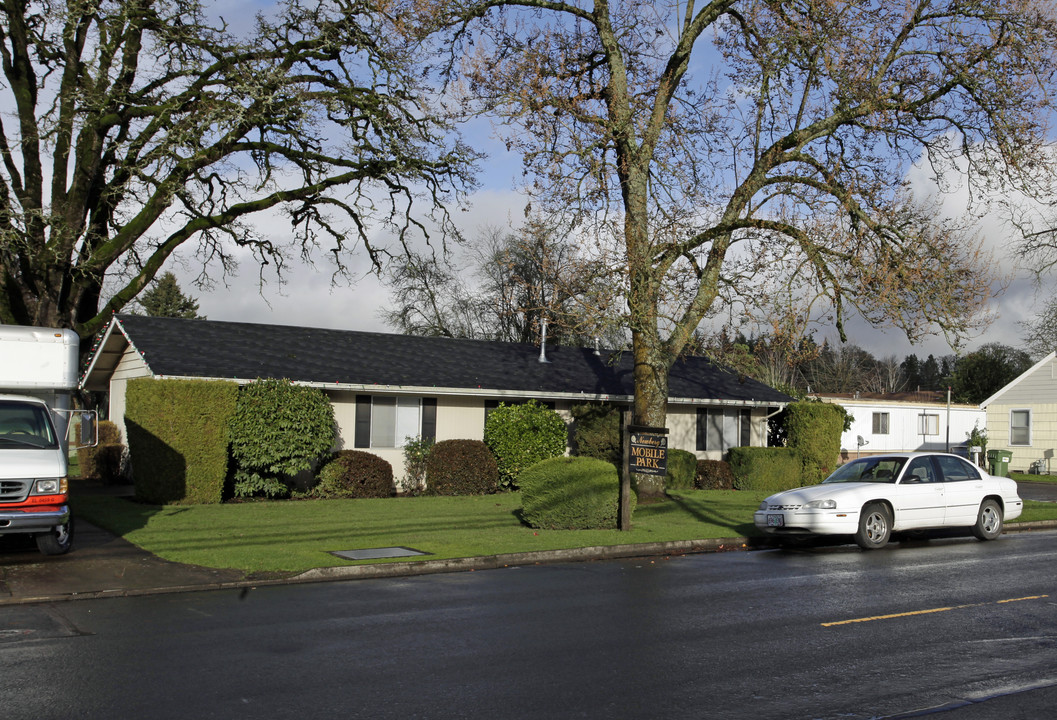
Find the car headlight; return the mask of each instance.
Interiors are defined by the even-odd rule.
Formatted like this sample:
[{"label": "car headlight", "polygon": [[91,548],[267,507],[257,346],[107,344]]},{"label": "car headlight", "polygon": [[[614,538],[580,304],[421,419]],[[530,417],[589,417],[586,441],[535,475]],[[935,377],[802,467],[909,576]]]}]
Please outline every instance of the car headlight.
[{"label": "car headlight", "polygon": [[824,499],[822,500],[818,500],[810,501],[804,504],[802,508],[809,509],[836,509],[836,501],[832,499]]},{"label": "car headlight", "polygon": [[47,478],[43,479],[38,479],[34,482],[32,495],[52,495],[63,494],[67,492],[67,482],[66,478]]},{"label": "car headlight", "polygon": [[769,507],[769,503],[767,500],[763,500],[765,501],[762,501],[758,508],[759,511],[764,511],[768,509]]}]

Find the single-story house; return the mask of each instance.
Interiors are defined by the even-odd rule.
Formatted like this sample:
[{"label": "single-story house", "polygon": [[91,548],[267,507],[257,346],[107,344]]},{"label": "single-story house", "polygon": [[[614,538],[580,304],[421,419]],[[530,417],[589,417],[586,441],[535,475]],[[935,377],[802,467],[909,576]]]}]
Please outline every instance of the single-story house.
[{"label": "single-story house", "polygon": [[1057,465],[1054,461],[1054,453],[1057,448],[1057,353],[1051,353],[980,404],[987,413],[988,450],[1006,450],[1010,452],[1009,469],[1025,472],[1032,470],[1047,473],[1057,471]]},{"label": "single-story house", "polygon": [[[536,399],[549,405],[571,423],[570,407],[592,401],[628,406],[633,398],[632,358],[629,352],[458,339],[220,321],[116,315],[91,353],[82,383],[84,390],[109,392],[109,417],[124,431],[124,407],[128,380],[144,377],[231,380],[245,384],[260,378],[280,378],[323,389],[333,404],[338,433],[337,449],[362,448],[389,460],[398,479],[403,476],[405,438],[482,439],[487,412],[500,404]],[[670,448],[690,450],[703,459],[721,459],[730,447],[767,445],[767,419],[794,399],[761,383],[725,370],[703,357],[685,357],[672,366],[667,421]]]},{"label": "single-story house", "polygon": [[918,391],[894,393],[844,393],[820,394],[815,396],[824,401],[839,404],[853,417],[850,429],[841,435],[841,455],[844,460],[861,456],[891,452],[924,451],[952,451],[965,445],[969,434],[976,427],[984,430],[987,420],[985,412],[977,405],[948,403],[943,392]]}]

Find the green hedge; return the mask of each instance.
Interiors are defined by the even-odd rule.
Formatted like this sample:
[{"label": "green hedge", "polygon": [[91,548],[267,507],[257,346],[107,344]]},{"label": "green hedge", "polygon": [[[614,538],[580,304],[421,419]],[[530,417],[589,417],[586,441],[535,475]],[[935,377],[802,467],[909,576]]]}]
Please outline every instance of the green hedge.
[{"label": "green hedge", "polygon": [[793,448],[779,448],[739,447],[729,450],[730,465],[734,478],[734,489],[772,493],[803,486],[802,465],[800,455]]},{"label": "green hedge", "polygon": [[697,471],[698,460],[695,454],[686,450],[670,449],[667,455],[667,475],[665,481],[665,490],[680,490],[693,488]]},{"label": "green hedge", "polygon": [[127,387],[125,423],[136,497],[142,501],[154,504],[178,503],[191,504],[218,503],[222,501],[228,466],[229,422],[235,411],[238,389],[234,382],[217,381],[139,379],[130,380]]},{"label": "green hedge", "polygon": [[480,495],[494,493],[498,490],[499,473],[493,453],[484,442],[477,440],[461,439],[439,441],[433,446],[426,461],[426,493],[433,495]]},{"label": "green hedge", "polygon": [[325,393],[319,389],[296,384],[284,379],[260,379],[239,389],[236,411],[230,422],[231,453],[234,464],[234,491],[237,496],[254,496],[281,497],[289,494],[289,485],[296,474],[313,469],[331,453],[336,435],[333,409]]},{"label": "green hedge", "polygon": [[565,454],[568,440],[568,430],[560,415],[534,400],[526,403],[510,405],[503,403],[489,413],[484,430],[484,440],[495,456],[500,478],[500,483],[504,488],[515,489],[519,486],[519,476],[524,469],[542,460]]},{"label": "green hedge", "polygon": [[723,460],[698,460],[694,487],[698,489],[719,490],[730,490],[735,488],[734,476],[729,463]]},{"label": "green hedge", "polygon": [[573,445],[575,455],[605,460],[620,468],[622,456],[621,409],[605,403],[586,403],[572,406],[569,411],[574,420]]},{"label": "green hedge", "polygon": [[[620,482],[616,468],[609,462],[593,458],[559,457],[543,461],[525,470],[521,475],[522,518],[529,526],[545,529],[616,529],[618,525]],[[631,512],[635,505],[635,495],[631,494]]]},{"label": "green hedge", "polygon": [[840,438],[845,425],[846,412],[843,407],[835,404],[813,401],[791,403],[786,409],[787,446],[796,450],[803,465],[803,484],[813,484],[821,481],[834,470],[839,460],[840,452]]},{"label": "green hedge", "polygon": [[327,498],[384,498],[392,495],[393,487],[393,469],[389,462],[378,456],[368,452],[356,450],[342,450],[323,466],[318,473],[318,483],[311,492],[311,496]]},{"label": "green hedge", "polygon": [[81,477],[101,480],[107,484],[115,484],[121,481],[122,460],[125,449],[121,442],[120,431],[117,425],[111,421],[103,420],[98,422],[98,431],[97,444],[92,447],[77,448],[78,468]]}]

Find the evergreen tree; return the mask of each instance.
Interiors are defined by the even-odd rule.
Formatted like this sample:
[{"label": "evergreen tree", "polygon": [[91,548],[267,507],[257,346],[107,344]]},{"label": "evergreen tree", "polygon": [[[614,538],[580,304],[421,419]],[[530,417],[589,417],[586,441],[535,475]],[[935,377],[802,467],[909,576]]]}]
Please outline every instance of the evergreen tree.
[{"label": "evergreen tree", "polygon": [[199,303],[194,299],[183,294],[173,273],[167,271],[147,290],[142,295],[139,302],[148,316],[157,317],[168,317],[194,319],[206,319],[198,314]]}]

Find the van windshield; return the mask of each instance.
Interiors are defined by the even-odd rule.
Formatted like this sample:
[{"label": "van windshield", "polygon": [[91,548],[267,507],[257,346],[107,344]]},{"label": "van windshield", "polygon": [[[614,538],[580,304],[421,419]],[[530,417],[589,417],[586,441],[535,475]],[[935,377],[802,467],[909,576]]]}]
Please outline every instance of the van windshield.
[{"label": "van windshield", "polygon": [[33,403],[0,400],[0,448],[11,448],[15,447],[53,449],[58,445],[53,427],[47,410],[44,406]]}]

